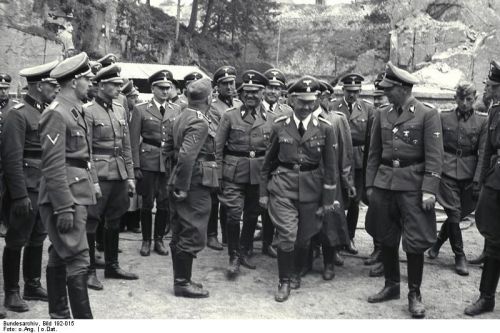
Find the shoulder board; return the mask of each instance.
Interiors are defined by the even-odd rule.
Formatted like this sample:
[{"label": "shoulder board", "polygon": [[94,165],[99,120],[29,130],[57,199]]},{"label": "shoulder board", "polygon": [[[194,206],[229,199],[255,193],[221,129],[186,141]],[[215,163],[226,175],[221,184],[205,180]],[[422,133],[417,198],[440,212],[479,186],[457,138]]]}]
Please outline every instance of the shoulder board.
[{"label": "shoulder board", "polygon": [[58,101],[54,101],[46,108],[49,110],[53,110],[59,105]]},{"label": "shoulder board", "polygon": [[488,115],[489,114],[485,112],[475,111],[475,114],[483,117],[487,117]]},{"label": "shoulder board", "polygon": [[232,107],[230,107],[226,109],[226,112],[235,111],[233,110],[238,110],[238,108],[234,106]]},{"label": "shoulder board", "polygon": [[22,103],[17,103],[19,104],[15,104],[12,108],[12,109],[16,110],[21,108],[26,104]]},{"label": "shoulder board", "polygon": [[423,102],[421,103],[430,108],[437,109],[435,108],[437,107],[432,104],[425,102]]},{"label": "shoulder board", "polygon": [[334,98],[329,101],[331,102],[336,102],[337,100],[337,98]]},{"label": "shoulder board", "polygon": [[91,102],[88,102],[84,104],[83,103],[83,107],[88,107],[93,105],[93,101],[89,101]]},{"label": "shoulder board", "polygon": [[492,104],[491,107],[495,107],[500,106],[500,102],[499,102]]},{"label": "shoulder board", "polygon": [[281,121],[283,121],[287,119],[289,117],[285,115],[283,116],[281,116],[275,119],[274,122],[277,123]]},{"label": "shoulder board", "polygon": [[217,98],[213,98],[212,100],[212,104],[213,103],[217,102]]},{"label": "shoulder board", "polygon": [[363,101],[371,105],[373,105],[373,102],[366,99],[362,99]]},{"label": "shoulder board", "polygon": [[445,110],[439,110],[443,113],[444,112],[448,113],[446,112],[451,112],[455,110],[456,109],[443,109]]},{"label": "shoulder board", "polygon": [[390,105],[389,103],[386,103],[379,105],[378,108],[384,108]]},{"label": "shoulder board", "polygon": [[342,112],[340,111],[335,111],[333,112],[339,115],[344,116],[346,115]]},{"label": "shoulder board", "polygon": [[331,122],[327,120],[322,117],[318,117],[319,121],[323,122],[329,125],[333,125],[332,124]]},{"label": "shoulder board", "polygon": [[145,102],[143,102],[135,104],[136,108],[138,106],[142,106],[148,104],[146,103],[150,103],[147,101]]},{"label": "shoulder board", "polygon": [[122,104],[115,101],[112,101],[112,104],[116,105],[123,106]]}]

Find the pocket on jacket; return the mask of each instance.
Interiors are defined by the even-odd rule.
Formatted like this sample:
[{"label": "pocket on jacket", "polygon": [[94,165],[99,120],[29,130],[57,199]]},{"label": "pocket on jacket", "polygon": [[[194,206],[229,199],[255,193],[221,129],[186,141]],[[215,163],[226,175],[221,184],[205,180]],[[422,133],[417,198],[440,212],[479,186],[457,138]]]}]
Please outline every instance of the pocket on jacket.
[{"label": "pocket on jacket", "polygon": [[235,176],[237,164],[238,162],[234,160],[224,160],[222,166],[223,170],[222,171],[223,179],[229,181],[233,181]]},{"label": "pocket on jacket", "polygon": [[217,163],[214,161],[202,161],[200,162],[202,177],[202,185],[208,187],[215,188],[219,186],[218,179]]}]

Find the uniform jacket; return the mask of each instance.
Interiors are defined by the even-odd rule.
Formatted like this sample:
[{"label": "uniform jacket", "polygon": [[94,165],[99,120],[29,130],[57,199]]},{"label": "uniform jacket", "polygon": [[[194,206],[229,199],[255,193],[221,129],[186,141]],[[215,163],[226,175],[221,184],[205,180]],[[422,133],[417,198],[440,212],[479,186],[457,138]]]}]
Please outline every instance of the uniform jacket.
[{"label": "uniform jacket", "polygon": [[[400,117],[392,104],[379,109],[373,122],[366,176],[366,186],[398,191],[423,191],[434,194],[438,191],[443,160],[443,147],[441,121],[437,110],[421,103],[412,96],[404,105]],[[404,163],[412,164],[405,167],[395,167]]]},{"label": "uniform jacket", "polygon": [[85,169],[68,165],[65,159],[73,159],[87,161],[91,165],[91,141],[84,116],[82,102],[75,97],[59,94],[56,98],[43,112],[40,120],[39,127],[42,150],[42,160],[41,164],[42,176],[39,193],[39,204],[51,204],[56,214],[61,211],[72,211],[73,205],[92,205],[96,203],[96,197],[93,183],[97,183],[98,179],[90,173],[91,166]]},{"label": "uniform jacket", "polygon": [[[272,127],[270,147],[266,154],[261,173],[260,196],[266,196],[270,193],[302,202],[323,202],[324,205],[333,203],[336,194],[335,153],[335,145],[337,145],[332,124],[323,119],[313,115],[303,136],[301,137],[292,116],[283,116],[275,119]],[[318,165],[319,167],[311,171],[301,171],[297,169],[291,170],[280,165],[280,163],[288,163],[297,165]]]},{"label": "uniform jacket", "polygon": [[212,103],[209,111],[210,115],[210,117],[215,123],[218,127],[223,114],[227,111],[232,108],[238,108],[242,106],[243,104],[239,99],[233,98],[232,101],[232,105],[225,104],[227,103],[218,97],[212,100]]},{"label": "uniform jacket", "polygon": [[261,106],[256,110],[256,120],[244,106],[237,108],[233,108],[224,113],[217,131],[216,142],[216,152],[217,160],[222,171],[222,178],[227,181],[242,184],[260,184],[260,172],[264,159],[264,155],[259,157],[237,156],[232,155],[227,151],[234,151],[244,153],[254,152],[258,154],[265,152],[268,148],[272,123],[274,117],[266,113]]},{"label": "uniform jacket", "polygon": [[500,142],[500,102],[496,102],[490,107],[487,127],[488,129],[486,142],[484,148],[484,155],[481,164],[481,170],[479,178],[480,183],[482,183],[486,186],[496,190],[500,190],[500,161],[498,157],[499,156]]},{"label": "uniform jacket", "polygon": [[478,182],[487,134],[487,114],[477,112],[473,112],[467,120],[461,119],[459,121],[456,109],[453,109],[440,112],[443,135],[444,155],[443,174],[454,179],[460,180],[471,179]]},{"label": "uniform jacket", "polygon": [[1,151],[5,178],[10,198],[14,200],[24,198],[28,196],[28,191],[38,191],[41,177],[41,172],[40,168],[41,160],[41,146],[38,128],[39,121],[42,113],[46,105],[37,101],[30,96],[26,95],[23,102],[12,107],[5,121],[4,132],[4,138]]},{"label": "uniform jacket", "polygon": [[16,105],[19,104],[19,101],[14,99],[9,98],[4,104],[0,104],[0,146],[2,143],[4,128],[4,123],[7,115],[11,108]]},{"label": "uniform jacket", "polygon": [[[143,103],[135,105],[130,126],[130,140],[132,148],[132,153],[134,168],[139,168],[143,170],[161,172],[166,172],[164,160],[165,160],[164,152],[165,150],[160,147],[164,147],[167,137],[167,129],[169,121],[180,113],[180,108],[173,104],[167,102],[165,112],[163,118],[153,99],[149,102]],[[143,142],[145,139],[155,141],[155,145]],[[143,140],[141,143],[141,137]]]},{"label": "uniform jacket", "polygon": [[215,161],[215,144],[216,128],[214,123],[204,114],[187,106],[183,111],[171,124],[171,128],[166,146],[167,153],[173,151],[176,162],[169,180],[169,185],[176,189],[184,191],[189,191],[191,184],[200,184],[207,187],[216,188],[219,186],[217,164]]},{"label": "uniform jacket", "polygon": [[350,113],[347,102],[343,99],[340,101],[333,102],[333,110],[342,112],[348,120],[351,132],[353,146],[354,148],[353,154],[354,160],[354,168],[359,169],[363,168],[363,153],[367,128],[368,120],[373,117],[373,105],[365,100],[358,99],[352,106],[352,113]]},{"label": "uniform jacket", "polygon": [[265,107],[265,104],[262,104],[266,112],[275,115],[275,117],[278,117],[284,115],[288,115],[292,113],[293,111],[293,109],[289,106],[285,104],[277,102],[275,106],[274,106],[272,111]]},{"label": "uniform jacket", "polygon": [[[110,104],[97,97],[94,101],[84,105],[84,110],[88,126],[89,134],[92,140],[93,160],[99,180],[117,180],[134,179],[134,175],[129,131],[128,127],[126,111],[121,104],[114,101]],[[105,150],[115,151],[107,154]]]}]

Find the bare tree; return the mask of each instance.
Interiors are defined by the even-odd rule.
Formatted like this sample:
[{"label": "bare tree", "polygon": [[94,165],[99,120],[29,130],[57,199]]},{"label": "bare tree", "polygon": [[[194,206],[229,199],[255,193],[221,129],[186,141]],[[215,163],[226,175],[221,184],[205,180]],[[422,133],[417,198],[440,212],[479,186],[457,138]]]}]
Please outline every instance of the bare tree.
[{"label": "bare tree", "polygon": [[178,41],[180,25],[180,21],[181,5],[181,0],[178,0],[177,5],[176,23],[175,34],[175,42],[177,42]]},{"label": "bare tree", "polygon": [[187,29],[189,34],[193,34],[194,33],[197,21],[198,9],[198,0],[193,0],[191,14],[189,24]]},{"label": "bare tree", "polygon": [[202,28],[202,33],[203,35],[207,33],[209,27],[210,21],[212,15],[214,4],[214,0],[208,0],[206,11]]}]

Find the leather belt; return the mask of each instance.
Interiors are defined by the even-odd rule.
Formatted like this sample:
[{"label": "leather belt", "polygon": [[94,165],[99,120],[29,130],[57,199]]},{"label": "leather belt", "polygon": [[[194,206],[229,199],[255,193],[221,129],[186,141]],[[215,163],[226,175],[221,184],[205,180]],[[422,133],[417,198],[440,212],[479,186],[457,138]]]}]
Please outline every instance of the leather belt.
[{"label": "leather belt", "polygon": [[198,161],[214,161],[216,160],[215,155],[215,153],[207,153],[209,154],[204,153],[200,153],[197,158]]},{"label": "leather belt", "polygon": [[66,165],[73,167],[85,169],[90,170],[90,161],[85,160],[81,159],[71,158],[66,158]]},{"label": "leather belt", "polygon": [[421,163],[422,163],[426,160],[422,159],[414,161],[403,161],[398,159],[392,160],[382,159],[381,164],[387,166],[394,168],[402,168]]},{"label": "leather belt", "polygon": [[470,150],[457,149],[450,147],[445,147],[444,150],[447,153],[455,155],[459,157],[466,157],[474,155],[476,155],[476,153]]},{"label": "leather belt", "polygon": [[250,151],[246,152],[238,151],[233,151],[226,148],[225,150],[224,148],[224,154],[229,155],[240,157],[248,157],[250,158],[261,157],[265,155],[266,151]]},{"label": "leather belt", "polygon": [[42,157],[42,152],[40,151],[29,151],[25,150],[23,153],[23,158],[36,159],[41,159]]},{"label": "leather belt", "polygon": [[121,147],[115,147],[111,148],[93,148],[93,154],[96,155],[107,155],[116,157],[121,156],[122,156],[122,151]]},{"label": "leather belt", "polygon": [[293,163],[279,162],[279,166],[281,166],[287,169],[297,171],[311,171],[315,170],[320,166],[317,164],[299,164]]},{"label": "leather belt", "polygon": [[146,138],[143,138],[142,142],[150,145],[155,146],[159,148],[161,148],[161,143],[155,140]]}]

